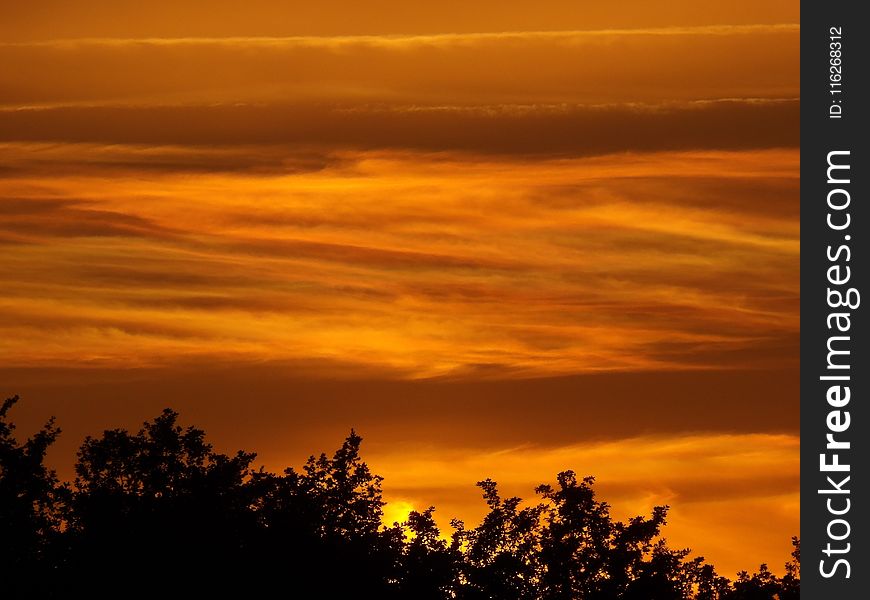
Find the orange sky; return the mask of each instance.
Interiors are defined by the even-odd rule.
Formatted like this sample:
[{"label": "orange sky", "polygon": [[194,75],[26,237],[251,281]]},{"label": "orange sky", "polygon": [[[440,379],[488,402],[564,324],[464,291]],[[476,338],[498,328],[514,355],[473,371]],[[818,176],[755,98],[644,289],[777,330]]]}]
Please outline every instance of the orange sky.
[{"label": "orange sky", "polygon": [[601,492],[621,517],[667,502],[673,506],[667,535],[676,546],[691,546],[729,574],[767,560],[778,570],[798,529],[799,19],[797,2],[712,3],[632,1],[618,11],[578,2],[494,3],[377,2],[372,6],[334,0],[310,6],[252,0],[241,14],[232,2],[155,2],[145,11],[132,2],[19,2],[0,23],[0,375],[4,393],[26,396],[19,417],[28,425],[56,413],[66,431],[56,458],[63,470],[81,436],[109,426],[134,426],[168,404],[211,433],[219,447],[255,449],[272,469],[335,446],[352,426],[365,436],[370,464],[384,476],[393,513],[435,504],[444,523],[454,515],[473,521],[483,513],[473,482],[490,475],[523,497],[564,468],[597,475]]}]

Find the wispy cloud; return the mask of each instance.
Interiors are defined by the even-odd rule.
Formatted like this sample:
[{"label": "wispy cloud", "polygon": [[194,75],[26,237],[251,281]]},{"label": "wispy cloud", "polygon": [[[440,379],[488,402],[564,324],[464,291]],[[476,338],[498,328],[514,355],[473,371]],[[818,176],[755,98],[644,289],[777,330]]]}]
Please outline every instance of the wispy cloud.
[{"label": "wispy cloud", "polygon": [[[750,348],[773,347],[796,334],[798,236],[795,151],[663,153],[526,162],[438,155],[427,161],[416,154],[345,153],[329,166],[287,174],[209,173],[169,170],[123,172],[101,166],[104,150],[96,146],[93,163],[79,147],[81,173],[32,178],[26,166],[2,180],[3,193],[16,201],[7,205],[0,235],[17,250],[0,270],[5,290],[5,361],[52,364],[89,359],[113,363],[162,364],[181,355],[241,355],[263,359],[307,357],[385,366],[422,377],[478,373],[482,368],[513,375],[552,374],[604,369],[717,368],[757,363]],[[757,180],[774,191],[766,204],[744,194]],[[770,364],[789,364],[794,358],[777,350],[764,360]],[[55,160],[54,150],[36,145],[34,161],[43,149]]]},{"label": "wispy cloud", "polygon": [[0,42],[0,47],[18,47],[76,49],[86,46],[177,46],[194,45],[217,46],[221,45],[242,46],[299,46],[304,47],[375,46],[447,45],[485,41],[544,39],[571,43],[587,37],[642,36],[708,36],[741,35],[776,32],[799,33],[799,24],[791,23],[770,24],[720,25],[638,28],[585,29],[548,31],[515,31],[423,34],[410,35],[396,34],[373,35],[291,36],[233,36],[211,37],[75,38],[26,41]]},{"label": "wispy cloud", "polygon": [[417,36],[373,36],[253,38],[112,39],[0,44],[0,104],[7,107],[97,103],[150,104],[261,102],[291,104],[298,102],[432,104],[567,103],[586,104],[754,97],[796,97],[799,93],[799,29],[790,25],[541,32],[519,32]]}]

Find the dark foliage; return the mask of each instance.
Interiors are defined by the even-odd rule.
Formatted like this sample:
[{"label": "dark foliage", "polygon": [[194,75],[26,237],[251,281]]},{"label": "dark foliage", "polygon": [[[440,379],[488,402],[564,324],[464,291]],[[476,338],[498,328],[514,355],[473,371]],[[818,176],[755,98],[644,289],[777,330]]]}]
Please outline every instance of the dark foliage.
[{"label": "dark foliage", "polygon": [[7,414],[19,398],[13,397],[0,405],[0,595],[4,598],[254,598],[278,593],[287,598],[481,599],[796,600],[799,596],[799,540],[781,579],[762,564],[756,573],[741,572],[734,582],[720,576],[701,558],[688,559],[689,550],[671,550],[661,536],[668,507],[655,507],[650,515],[622,522],[612,519],[609,506],[596,498],[593,477],[578,480],[571,470],[558,474],[556,486],[538,486],[539,502],[527,504],[517,497],[503,498],[492,479],[478,483],[489,511],[478,528],[468,529],[458,520],[448,541],[437,528],[433,508],[409,514],[407,522],[384,526],[381,480],[359,457],[361,438],[353,431],[333,456],[310,457],[300,472],[289,468],[281,475],[251,468],[256,455],[242,452],[229,456],[215,452],[200,429],[178,426],[176,413],[168,409],[136,433],[111,429],[98,438],[86,438],[77,455],[75,482],[63,485],[44,464],[45,453],[61,431],[52,422],[20,444]]}]

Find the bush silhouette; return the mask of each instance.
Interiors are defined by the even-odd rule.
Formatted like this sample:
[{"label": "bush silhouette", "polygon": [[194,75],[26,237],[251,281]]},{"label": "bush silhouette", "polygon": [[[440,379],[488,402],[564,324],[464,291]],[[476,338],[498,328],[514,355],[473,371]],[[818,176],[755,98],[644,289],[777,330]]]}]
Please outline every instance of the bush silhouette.
[{"label": "bush silhouette", "polygon": [[134,433],[119,429],[105,431],[100,438],[86,438],[77,454],[74,482],[62,483],[44,464],[45,453],[60,433],[52,420],[25,442],[17,442],[8,413],[19,398],[13,396],[0,406],[0,596],[7,598],[246,598],[269,597],[308,598],[461,599],[790,600],[799,598],[799,540],[782,579],[763,565],[753,575],[742,571],[734,582],[720,576],[701,557],[688,559],[689,550],[669,548],[661,536],[668,508],[655,506],[648,517],[638,516],[624,522],[613,520],[608,504],[597,499],[592,476],[580,479],[570,470],[558,474],[555,486],[538,486],[539,502],[525,505],[519,497],[502,498],[494,480],[478,482],[489,511],[479,526],[470,529],[456,519],[449,540],[442,535],[434,519],[434,508],[411,512],[405,523],[383,524],[382,478],[372,473],[359,455],[362,438],[353,431],[332,456],[310,457],[302,469],[276,474],[252,467],[256,455],[240,451],[231,457],[214,451],[200,428],[179,426],[176,412],[168,409]]}]

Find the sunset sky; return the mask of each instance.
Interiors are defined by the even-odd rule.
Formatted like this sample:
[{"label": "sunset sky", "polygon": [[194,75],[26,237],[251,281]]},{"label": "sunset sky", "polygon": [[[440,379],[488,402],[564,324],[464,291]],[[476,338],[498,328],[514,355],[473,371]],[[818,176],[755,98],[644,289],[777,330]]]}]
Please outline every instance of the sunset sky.
[{"label": "sunset sky", "polygon": [[473,525],[486,509],[473,483],[488,476],[498,480],[506,492],[532,498],[533,488],[566,468],[597,476],[600,493],[623,519],[665,502],[673,506],[666,534],[673,546],[690,546],[729,576],[767,561],[778,573],[799,530],[798,390],[799,314],[799,15],[797,1],[624,3],[618,5],[556,0],[534,2],[285,2],[52,0],[10,4],[0,23],[0,391],[25,399],[14,414],[24,433],[54,413],[65,430],[51,461],[67,477],[80,438],[114,426],[136,427],[167,405],[207,431],[219,450],[254,449],[272,470],[336,447],[353,426],[364,436],[364,457],[384,481],[390,519],[434,504],[442,526],[456,515]]}]

